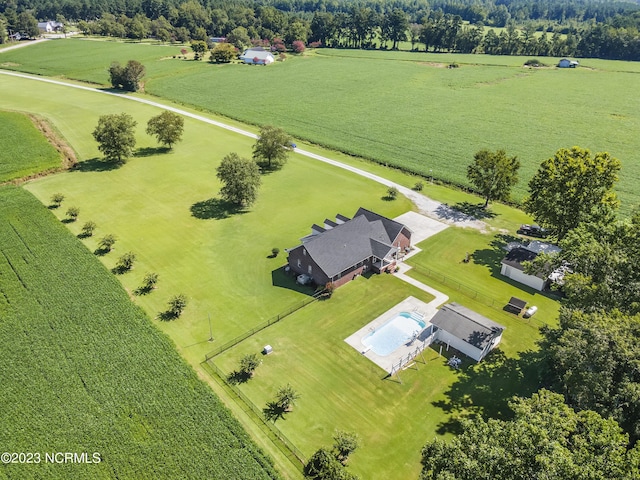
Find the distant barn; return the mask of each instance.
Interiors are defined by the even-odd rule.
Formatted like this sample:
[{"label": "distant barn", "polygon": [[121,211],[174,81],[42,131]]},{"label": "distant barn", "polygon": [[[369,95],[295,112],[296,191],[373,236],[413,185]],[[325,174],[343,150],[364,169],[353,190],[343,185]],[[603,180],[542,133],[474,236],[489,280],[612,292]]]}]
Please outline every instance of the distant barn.
[{"label": "distant barn", "polygon": [[574,68],[578,66],[580,62],[576,61],[572,61],[567,58],[562,58],[559,62],[557,66],[560,68]]},{"label": "distant barn", "polygon": [[269,52],[260,47],[248,49],[238,58],[247,64],[260,65],[267,65],[273,63],[275,60],[273,55]]}]

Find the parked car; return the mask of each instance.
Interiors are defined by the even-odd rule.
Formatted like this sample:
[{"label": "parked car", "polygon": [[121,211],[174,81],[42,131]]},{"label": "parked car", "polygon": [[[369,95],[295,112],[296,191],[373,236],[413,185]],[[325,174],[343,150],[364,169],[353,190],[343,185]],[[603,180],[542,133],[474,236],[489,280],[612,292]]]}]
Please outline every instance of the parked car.
[{"label": "parked car", "polygon": [[541,238],[545,238],[548,234],[547,230],[537,225],[522,224],[518,230],[517,233],[529,236]]}]

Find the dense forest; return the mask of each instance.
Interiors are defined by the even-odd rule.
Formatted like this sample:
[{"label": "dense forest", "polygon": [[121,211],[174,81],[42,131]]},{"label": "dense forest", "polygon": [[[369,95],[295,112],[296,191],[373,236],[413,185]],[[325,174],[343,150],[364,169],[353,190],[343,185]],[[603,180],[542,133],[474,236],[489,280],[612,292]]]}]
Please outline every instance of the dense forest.
[{"label": "dense forest", "polygon": [[232,2],[217,0],[2,0],[0,4],[0,43],[16,32],[27,37],[38,36],[37,21],[50,20],[75,23],[85,33],[135,39],[152,37],[164,42],[206,41],[211,37],[230,37],[238,49],[259,41],[262,45],[281,38],[289,47],[295,41],[336,48],[398,49],[401,42],[410,42],[412,50],[511,55],[594,57],[610,59],[640,60],[640,4],[633,2],[579,0],[536,1],[532,0],[499,1],[444,0],[366,0],[357,2],[346,0],[239,0]]}]

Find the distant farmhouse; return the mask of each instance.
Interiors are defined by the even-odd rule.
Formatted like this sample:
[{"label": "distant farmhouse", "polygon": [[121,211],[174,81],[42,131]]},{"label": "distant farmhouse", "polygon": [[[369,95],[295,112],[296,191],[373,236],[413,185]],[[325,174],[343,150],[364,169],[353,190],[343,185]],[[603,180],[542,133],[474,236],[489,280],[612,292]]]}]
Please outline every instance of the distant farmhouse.
[{"label": "distant farmhouse", "polygon": [[38,24],[38,28],[41,32],[45,33],[49,33],[58,32],[62,30],[64,26],[64,24],[56,21],[49,21],[45,22],[39,22]]},{"label": "distant farmhouse", "polygon": [[242,55],[238,58],[247,64],[260,65],[269,65],[275,61],[274,56],[269,52],[265,50],[261,47],[256,47],[249,49],[245,50]]},{"label": "distant farmhouse", "polygon": [[405,225],[360,207],[352,219],[338,214],[335,221],[325,219],[323,226],[313,225],[311,234],[301,239],[301,245],[287,250],[289,268],[300,275],[307,275],[316,285],[325,285],[331,283],[336,287],[343,285],[363,273],[370,271],[380,273],[395,268],[396,260],[410,249],[412,232]]},{"label": "distant farmhouse", "polygon": [[572,61],[566,58],[562,58],[559,62],[557,66],[560,68],[575,68],[579,65],[579,61]]},{"label": "distant farmhouse", "polygon": [[456,303],[451,303],[443,306],[430,321],[432,325],[437,326],[436,339],[451,346],[473,359],[479,362],[492,350],[497,347],[501,340],[505,327],[471,310]]},{"label": "distant farmhouse", "polygon": [[558,246],[544,242],[536,241],[532,241],[527,245],[523,245],[513,246],[501,262],[501,274],[518,282],[540,291],[541,291],[548,285],[549,281],[548,276],[541,274],[532,275],[524,272],[524,262],[528,262],[532,261],[542,252],[550,254],[562,251]]}]

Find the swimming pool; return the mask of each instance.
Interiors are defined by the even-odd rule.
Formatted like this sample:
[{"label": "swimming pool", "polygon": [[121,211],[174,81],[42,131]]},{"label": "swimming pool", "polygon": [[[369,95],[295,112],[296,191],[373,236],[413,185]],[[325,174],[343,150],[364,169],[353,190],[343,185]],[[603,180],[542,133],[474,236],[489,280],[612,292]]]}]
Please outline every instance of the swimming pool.
[{"label": "swimming pool", "polygon": [[381,326],[377,328],[363,338],[362,342],[366,347],[370,347],[377,355],[383,356],[387,356],[419,334],[426,326],[426,323],[419,314],[405,312],[401,312]]}]

